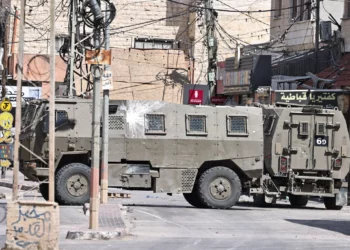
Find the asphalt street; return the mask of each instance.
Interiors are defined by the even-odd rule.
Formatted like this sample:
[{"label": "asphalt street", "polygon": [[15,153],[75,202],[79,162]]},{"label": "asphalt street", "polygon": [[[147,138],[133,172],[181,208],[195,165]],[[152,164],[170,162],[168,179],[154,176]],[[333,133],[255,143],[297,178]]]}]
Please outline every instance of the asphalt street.
[{"label": "asphalt street", "polygon": [[[65,240],[66,234],[73,227],[66,224],[88,228],[88,217],[83,214],[81,207],[71,206],[60,206],[60,213],[60,250],[85,249],[89,250],[104,249],[126,249],[131,250],[136,249],[149,250],[196,249],[294,249],[350,249],[350,207],[345,207],[340,211],[333,211],[325,210],[323,203],[315,201],[310,201],[307,207],[300,209],[290,207],[287,201],[281,201],[273,207],[261,208],[253,207],[251,203],[242,203],[228,210],[197,209],[190,206],[181,195],[168,196],[164,194],[155,194],[148,192],[131,192],[131,198],[122,199],[118,198],[110,199],[109,203],[121,203],[128,208],[128,217],[131,224],[130,231],[131,235],[119,240],[97,241]],[[4,246],[6,231],[6,200],[0,206],[0,247]],[[43,199],[34,191],[30,191],[23,194],[25,199]],[[12,190],[0,186],[0,192],[10,194]]]},{"label": "asphalt street", "polygon": [[130,199],[114,199],[109,202],[120,202],[129,207],[129,218],[133,225],[131,229],[131,235],[123,239],[103,242],[85,241],[73,241],[63,240],[60,244],[61,249],[75,249],[78,244],[80,249],[148,249],[152,250],[189,249],[308,249],[350,249],[350,207],[346,207],[339,211],[330,211],[324,209],[323,203],[312,201],[306,208],[298,209],[290,207],[287,201],[282,201],[273,207],[265,208],[257,208],[249,204],[241,204],[229,210],[196,209],[187,204],[181,195],[170,196],[141,192],[133,192]]}]

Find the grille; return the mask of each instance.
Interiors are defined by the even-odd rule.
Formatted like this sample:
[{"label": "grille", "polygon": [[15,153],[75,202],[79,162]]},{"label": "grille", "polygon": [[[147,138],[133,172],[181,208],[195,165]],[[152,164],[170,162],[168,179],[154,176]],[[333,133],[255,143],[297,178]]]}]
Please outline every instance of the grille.
[{"label": "grille", "polygon": [[301,122],[299,125],[299,135],[302,136],[307,136],[309,133],[309,123],[307,122]]},{"label": "grille", "polygon": [[206,133],[206,116],[202,115],[188,115],[188,122],[189,124],[188,129],[189,131],[187,132],[202,133]]},{"label": "grille", "polygon": [[182,179],[181,177],[182,184],[181,182],[182,187],[182,191],[185,192],[191,192],[194,184],[197,172],[197,170],[195,169],[190,169],[186,170],[182,170]]},{"label": "grille", "polygon": [[[241,133],[246,134],[247,132],[247,117],[243,116],[230,116],[229,119],[229,132],[232,133]],[[271,127],[271,124],[270,125]]]},{"label": "grille", "polygon": [[109,129],[114,130],[124,130],[124,117],[122,116],[110,115],[109,118]]},{"label": "grille", "polygon": [[165,132],[165,116],[162,114],[147,114],[146,117],[146,132],[152,133],[153,132]]},{"label": "grille", "polygon": [[326,128],[325,123],[318,123],[317,126],[317,135],[325,135],[326,133]]}]

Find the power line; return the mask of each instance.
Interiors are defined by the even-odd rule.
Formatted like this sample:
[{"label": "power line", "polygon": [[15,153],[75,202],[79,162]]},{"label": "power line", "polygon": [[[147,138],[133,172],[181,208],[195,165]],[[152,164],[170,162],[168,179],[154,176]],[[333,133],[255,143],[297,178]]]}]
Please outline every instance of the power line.
[{"label": "power line", "polygon": [[231,10],[225,9],[211,8],[207,8],[200,6],[193,5],[179,2],[172,0],[167,0],[167,1],[181,5],[187,6],[189,7],[209,10],[214,11],[224,12],[243,13],[259,13],[276,11],[292,9],[296,7],[300,7],[302,6],[311,4],[310,2],[300,5],[289,7],[277,9],[259,10]]}]

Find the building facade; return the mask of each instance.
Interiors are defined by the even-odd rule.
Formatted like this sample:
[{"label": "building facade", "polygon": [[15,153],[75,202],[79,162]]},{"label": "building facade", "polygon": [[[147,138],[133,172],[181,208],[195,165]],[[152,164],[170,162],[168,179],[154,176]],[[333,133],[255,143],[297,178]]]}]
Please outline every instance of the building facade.
[{"label": "building facade", "polygon": [[[270,26],[271,40],[275,42],[275,50],[284,50],[290,52],[295,52],[306,51],[315,48],[316,28],[316,1],[306,0],[271,0],[272,9],[276,9],[271,16]],[[330,20],[329,18],[330,14],[333,16],[336,21],[340,24],[344,9],[344,2],[338,1],[325,0],[320,2],[320,22],[326,22]],[[334,24],[331,25],[333,32],[339,28]],[[322,41],[319,47],[323,46]]]},{"label": "building facade", "polygon": [[[116,99],[153,99],[174,102],[182,102],[183,84],[207,84],[207,73],[206,24],[203,5],[197,5],[197,1],[185,0],[157,0],[151,1],[122,0],[116,1],[112,0],[117,10],[116,17],[111,26],[112,67],[114,82],[111,98]],[[259,10],[268,10],[272,7],[270,0],[257,1],[253,0],[216,0],[212,3],[218,14],[215,33],[218,43],[217,59],[221,61],[233,56],[237,45],[242,46],[268,42],[270,37],[270,26],[271,12],[259,12]],[[34,0],[27,3],[26,11],[24,76],[27,80],[41,82],[43,87],[43,97],[47,97],[49,76],[47,70],[48,66],[49,40],[49,2],[41,0]],[[56,44],[58,49],[63,42],[63,38],[67,36],[70,16],[70,0],[56,1]],[[20,7],[20,0],[12,0],[11,5],[13,14],[11,20],[10,37],[14,36],[15,47],[11,62],[12,73],[16,79],[15,69],[18,40],[18,26],[17,33],[13,35],[14,25],[14,6]],[[56,82],[63,83],[67,65],[57,54],[56,65]],[[76,85],[77,93],[84,92],[86,86],[77,80]]]}]

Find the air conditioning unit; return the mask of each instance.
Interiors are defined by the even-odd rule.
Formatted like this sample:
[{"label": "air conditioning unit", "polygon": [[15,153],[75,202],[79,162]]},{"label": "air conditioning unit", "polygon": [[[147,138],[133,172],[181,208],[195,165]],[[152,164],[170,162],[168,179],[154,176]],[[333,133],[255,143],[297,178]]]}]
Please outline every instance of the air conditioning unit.
[{"label": "air conditioning unit", "polygon": [[321,42],[326,42],[331,40],[332,38],[332,25],[331,21],[321,21],[320,24],[320,38]]}]

